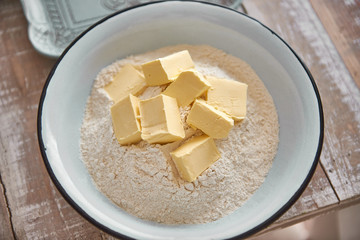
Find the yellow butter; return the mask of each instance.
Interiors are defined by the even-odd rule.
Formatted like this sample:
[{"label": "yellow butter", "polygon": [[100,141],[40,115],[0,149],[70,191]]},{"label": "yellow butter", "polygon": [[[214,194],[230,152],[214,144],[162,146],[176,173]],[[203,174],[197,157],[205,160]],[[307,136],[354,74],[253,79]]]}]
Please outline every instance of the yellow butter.
[{"label": "yellow butter", "polygon": [[247,84],[231,80],[217,78],[215,77],[207,77],[207,79],[210,83],[212,87],[208,90],[207,95],[207,103],[215,107],[215,108],[224,112],[231,116],[233,119],[238,120],[244,119],[246,115],[247,88]]},{"label": "yellow butter", "polygon": [[121,68],[119,72],[115,75],[111,83],[105,86],[104,88],[110,97],[115,103],[121,100],[126,97],[130,94],[137,95],[141,93],[145,89],[146,85],[145,79],[141,73],[131,65],[127,64]]},{"label": "yellow butter", "polygon": [[205,80],[201,73],[193,70],[188,70],[183,72],[176,78],[174,82],[169,85],[163,93],[164,94],[176,98],[179,106],[186,106],[193,102],[193,101],[211,87],[209,82]]},{"label": "yellow butter", "polygon": [[220,154],[212,138],[206,135],[195,137],[190,140],[178,148],[174,151],[170,153],[178,171],[180,176],[185,180],[189,182],[193,182],[198,176],[220,158]]},{"label": "yellow butter", "polygon": [[223,138],[227,137],[231,129],[234,125],[234,120],[224,113],[216,109],[202,100],[195,100],[195,101],[188,115],[186,122],[191,126],[199,129],[209,136],[213,138]]},{"label": "yellow butter", "polygon": [[111,109],[112,120],[114,132],[117,139],[120,144],[129,144],[139,142],[141,139],[141,127],[139,119],[138,120],[139,114],[139,99],[131,94],[126,97],[113,105]]},{"label": "yellow butter", "polygon": [[182,71],[188,70],[194,68],[195,66],[188,51],[184,50],[170,55],[165,57],[154,60],[143,64],[142,67],[146,81],[149,86],[153,86],[165,84],[172,82]]},{"label": "yellow butter", "polygon": [[175,98],[160,94],[160,95],[149,99],[140,101],[139,107],[140,111],[140,116],[142,129],[142,133],[141,137],[145,140],[150,143],[166,143],[175,141],[183,139],[185,136],[185,132],[181,121],[179,109]]}]

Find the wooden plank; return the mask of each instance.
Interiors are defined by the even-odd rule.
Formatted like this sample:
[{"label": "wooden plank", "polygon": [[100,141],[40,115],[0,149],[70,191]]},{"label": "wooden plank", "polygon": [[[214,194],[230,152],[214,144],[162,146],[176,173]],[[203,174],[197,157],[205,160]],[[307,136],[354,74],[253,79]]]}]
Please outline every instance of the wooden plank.
[{"label": "wooden plank", "polygon": [[[14,239],[13,230],[12,230],[10,213],[8,207],[8,203],[5,195],[5,191],[2,184],[1,175],[0,176],[0,227],[0,239],[4,239],[5,240],[10,239]],[[0,154],[2,151],[2,149],[0,145]]]},{"label": "wooden plank", "polygon": [[[33,48],[28,40],[27,33],[27,24],[19,1],[4,0],[0,2],[0,113],[0,146],[1,155],[0,168],[2,184],[6,192],[0,190],[0,200],[1,206],[0,211],[4,212],[4,207],[8,206],[9,214],[1,214],[1,228],[5,231],[9,231],[8,223],[3,218],[9,219],[10,212],[16,239],[102,239],[105,235],[84,219],[65,201],[52,184],[44,165],[39,151],[36,130],[37,107],[43,85],[54,61],[38,54]],[[5,193],[8,201],[7,205],[3,202]]]},{"label": "wooden plank", "polygon": [[325,135],[322,155],[320,160],[326,174],[329,178],[331,183],[338,197],[341,201],[352,198],[360,193],[360,93],[359,89],[352,78],[308,0],[301,1],[293,0],[274,0],[270,1],[262,0],[248,0],[243,3],[249,15],[257,18],[271,28],[290,44],[301,57],[312,73],[319,89],[323,104],[325,121]]},{"label": "wooden plank", "polygon": [[330,37],[343,60],[353,78],[360,88],[360,0],[341,0],[343,1],[335,0],[309,0],[318,16],[321,20]]}]

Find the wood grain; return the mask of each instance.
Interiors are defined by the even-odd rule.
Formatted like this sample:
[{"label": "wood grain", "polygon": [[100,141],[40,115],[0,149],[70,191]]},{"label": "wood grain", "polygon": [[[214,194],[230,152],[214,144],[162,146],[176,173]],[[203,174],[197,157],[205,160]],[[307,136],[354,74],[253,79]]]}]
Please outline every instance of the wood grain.
[{"label": "wood grain", "polygon": [[[11,220],[10,212],[8,208],[8,202],[6,196],[6,194],[4,190],[1,178],[0,176],[0,227],[0,239],[4,239],[5,240],[14,238]],[[0,151],[2,150],[0,147]]]},{"label": "wood grain", "polygon": [[[319,89],[323,104],[325,121],[325,135],[323,149],[320,161],[323,168],[331,183],[338,197],[342,201],[348,199],[360,194],[360,93],[359,89],[352,78],[318,17],[308,0],[301,1],[293,0],[274,0],[270,1],[262,0],[250,0],[243,3],[249,15],[257,18],[276,32],[291,45],[300,56],[309,68],[313,75]],[[329,3],[324,0],[324,4]]]},{"label": "wood grain", "polygon": [[360,88],[360,0],[310,0],[311,4],[318,16],[321,20],[330,37],[343,60],[351,75],[357,84]]}]

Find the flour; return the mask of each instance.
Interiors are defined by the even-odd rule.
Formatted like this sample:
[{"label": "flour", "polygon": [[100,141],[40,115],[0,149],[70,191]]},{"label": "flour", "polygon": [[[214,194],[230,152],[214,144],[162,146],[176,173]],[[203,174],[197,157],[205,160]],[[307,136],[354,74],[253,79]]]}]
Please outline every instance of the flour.
[{"label": "flour", "polygon": [[[279,129],[277,113],[271,97],[263,84],[249,65],[241,60],[209,46],[179,45],[165,48],[120,60],[102,70],[97,77],[86,107],[85,115],[81,129],[81,152],[83,160],[98,189],[116,204],[129,213],[143,219],[168,224],[191,224],[211,222],[229,214],[244,204],[260,186],[265,179],[277,150]],[[185,49],[189,50],[198,71],[206,75],[236,80],[248,84],[247,117],[241,122],[237,122],[226,139],[214,140],[222,157],[192,183],[185,182],[179,176],[170,156],[169,152],[175,149],[192,136],[202,134],[199,130],[195,131],[185,123],[186,114],[190,107],[180,108],[182,120],[185,126],[186,139],[178,142],[162,145],[149,144],[144,141],[134,145],[126,146],[120,146],[113,133],[110,111],[112,103],[102,87],[109,83],[116,72],[126,63],[139,65],[147,61],[168,55]],[[159,87],[150,87],[142,94],[141,99],[145,99],[160,93],[164,89]]]}]

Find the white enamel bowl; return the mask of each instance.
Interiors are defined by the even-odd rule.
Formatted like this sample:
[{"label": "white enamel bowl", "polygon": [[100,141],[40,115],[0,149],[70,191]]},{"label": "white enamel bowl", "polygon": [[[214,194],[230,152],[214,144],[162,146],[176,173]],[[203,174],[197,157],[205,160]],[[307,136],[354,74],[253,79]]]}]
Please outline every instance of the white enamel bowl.
[{"label": "white enamel bowl", "polygon": [[[284,213],[299,197],[308,183],[317,165],[322,144],[323,132],[323,118],[320,98],[314,81],[308,70],[293,50],[278,36],[268,28],[254,19],[230,9],[206,3],[179,1],[146,4],[119,12],[98,22],[78,37],[65,51],[56,63],[47,80],[41,98],[38,115],[38,134],[40,147],[46,166],[53,181],[66,200],[88,220],[101,229],[116,236],[140,239],[218,239],[248,236],[264,228]],[[114,61],[132,54],[137,54],[174,44],[208,44],[247,61],[262,79],[273,98],[279,115],[280,131],[279,149],[271,169],[264,183],[246,204],[231,214],[215,222],[197,225],[165,225],[141,220],[128,214],[116,206],[96,189],[81,159],[79,147],[80,129],[86,103],[95,77],[101,69]]]}]

